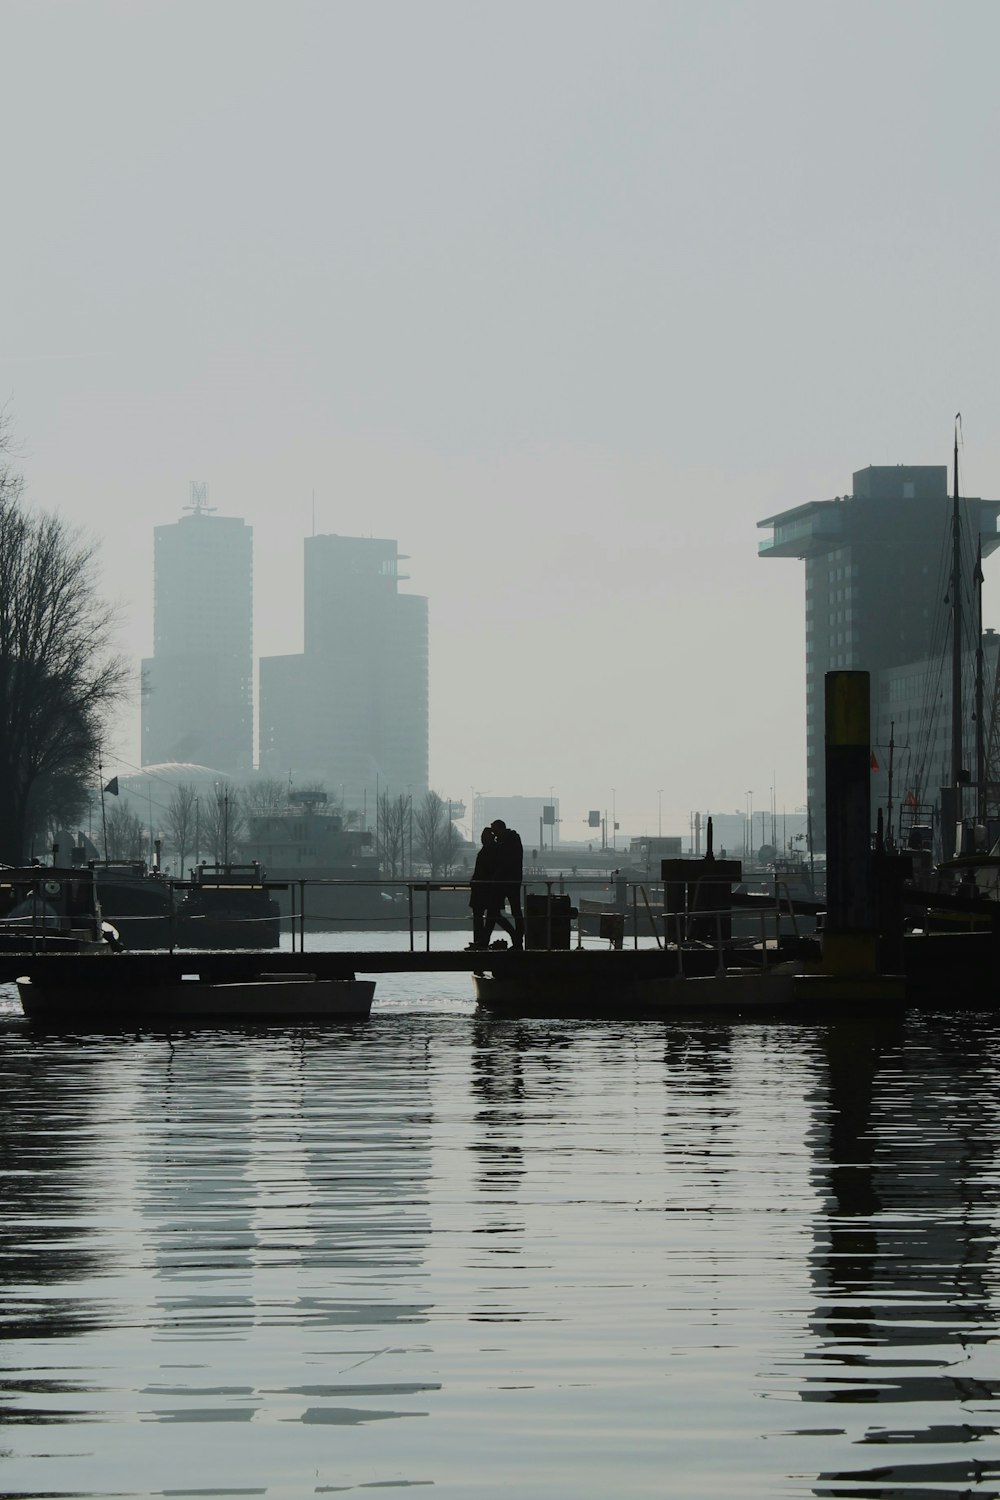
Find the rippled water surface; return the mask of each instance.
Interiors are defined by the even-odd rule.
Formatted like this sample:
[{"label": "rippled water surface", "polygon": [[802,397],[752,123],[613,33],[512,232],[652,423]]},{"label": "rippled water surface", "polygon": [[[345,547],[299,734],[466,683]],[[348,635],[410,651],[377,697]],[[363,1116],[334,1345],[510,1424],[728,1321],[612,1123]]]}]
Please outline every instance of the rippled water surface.
[{"label": "rippled water surface", "polygon": [[987,1015],[911,1016],[901,1025],[487,1023],[475,1015],[465,977],[385,980],[369,1025],[334,1031],[71,1037],[35,1035],[19,1020],[12,992],[0,990],[0,1124],[3,1158],[0,1496],[294,1496],[422,1486],[455,1496],[862,1496],[901,1500],[1000,1495],[997,1326],[998,1024]]}]

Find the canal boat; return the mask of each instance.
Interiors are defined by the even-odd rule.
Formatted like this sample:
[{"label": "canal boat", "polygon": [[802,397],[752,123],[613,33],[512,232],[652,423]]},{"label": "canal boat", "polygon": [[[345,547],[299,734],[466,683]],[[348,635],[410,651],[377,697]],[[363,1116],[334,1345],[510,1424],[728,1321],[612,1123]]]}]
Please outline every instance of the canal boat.
[{"label": "canal boat", "polygon": [[702,974],[644,973],[626,965],[617,976],[612,968],[595,966],[589,953],[587,963],[576,967],[567,963],[559,974],[538,974],[529,967],[497,966],[493,972],[474,975],[477,1004],[485,1011],[496,1015],[538,1018],[661,1019],[684,1015],[719,1014],[733,1016],[786,1012],[802,1002],[796,983],[803,967],[796,962],[778,963],[766,968],[755,966]]},{"label": "canal boat", "polygon": [[92,870],[33,864],[28,866],[0,867],[0,977],[14,977],[10,964],[18,965],[22,956],[30,954],[107,954],[118,935],[104,922]]},{"label": "canal boat", "polygon": [[132,950],[166,948],[175,940],[174,927],[175,904],[172,883],[155,868],[151,871],[144,860],[106,860],[91,860],[86,867],[93,871],[102,917],[114,925],[126,947]]},{"label": "canal boat", "polygon": [[369,1017],[375,986],[375,981],[318,977],[315,973],[262,973],[250,978],[206,979],[197,974],[137,985],[116,983],[117,965],[105,965],[107,983],[97,986],[60,981],[59,977],[22,975],[15,981],[25,1018],[86,1029],[119,1025],[135,1028],[204,1024],[278,1025],[365,1020]]},{"label": "canal boat", "polygon": [[218,864],[202,863],[193,870],[191,882],[177,908],[176,941],[181,947],[230,949],[239,948],[266,949],[280,946],[281,911],[272,892],[279,887],[267,881],[260,863],[241,864],[226,862]]},{"label": "canal boat", "polygon": [[44,953],[22,956],[16,982],[22,1009],[28,1020],[83,1030],[158,1028],[205,1023],[263,1025],[367,1020],[374,995],[374,980],[358,980],[351,958],[332,953],[279,952],[265,955],[242,951],[188,953],[118,951],[100,963],[84,955]]}]

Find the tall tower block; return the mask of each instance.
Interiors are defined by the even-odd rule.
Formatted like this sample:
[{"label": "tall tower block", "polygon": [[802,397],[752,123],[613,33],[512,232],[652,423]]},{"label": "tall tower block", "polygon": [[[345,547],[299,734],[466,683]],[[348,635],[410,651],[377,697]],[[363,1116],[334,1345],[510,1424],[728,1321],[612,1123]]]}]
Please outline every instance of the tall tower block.
[{"label": "tall tower block", "polygon": [[351,809],[374,808],[377,792],[419,797],[428,787],[428,603],[425,597],[399,592],[401,556],[395,540],[320,534],[304,539],[304,650],[301,655],[261,658],[260,760],[273,775],[298,781],[320,780]]},{"label": "tall tower block", "polygon": [[143,661],[142,760],[144,765],[173,761],[197,762],[230,774],[250,769],[253,763],[252,640],[252,529],[241,519],[219,516],[207,505],[204,485],[193,485],[189,512],[178,521],[154,529],[154,654]]},{"label": "tall tower block", "polygon": [[[947,466],[901,466],[871,467],[854,472],[852,494],[806,504],[762,519],[757,526],[771,529],[772,535],[758,546],[761,558],[799,558],[805,562],[805,637],[807,785],[814,837],[822,842],[826,816],[824,757],[824,680],[829,671],[868,671],[873,681],[906,664],[921,662],[926,670],[936,615],[948,584],[941,562],[950,534],[951,513]],[[984,558],[1000,544],[997,528],[1000,502],[973,498],[962,500],[967,535],[981,538]]]}]

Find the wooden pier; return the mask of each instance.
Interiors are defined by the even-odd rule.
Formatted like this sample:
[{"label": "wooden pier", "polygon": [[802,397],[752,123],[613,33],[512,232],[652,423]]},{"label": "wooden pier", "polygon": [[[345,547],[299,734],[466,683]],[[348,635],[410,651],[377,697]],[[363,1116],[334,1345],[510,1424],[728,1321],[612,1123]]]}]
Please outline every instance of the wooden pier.
[{"label": "wooden pier", "polygon": [[488,951],[421,950],[281,951],[256,952],[220,950],[131,952],[85,955],[44,953],[3,955],[0,959],[0,979],[7,983],[26,973],[46,983],[72,975],[72,983],[87,987],[129,986],[177,981],[195,973],[206,981],[249,979],[262,971],[274,974],[311,973],[328,980],[387,973],[529,973],[540,978],[570,975],[619,979],[674,972],[677,960],[660,949],[621,950],[603,949],[533,950],[518,952],[509,949]]}]

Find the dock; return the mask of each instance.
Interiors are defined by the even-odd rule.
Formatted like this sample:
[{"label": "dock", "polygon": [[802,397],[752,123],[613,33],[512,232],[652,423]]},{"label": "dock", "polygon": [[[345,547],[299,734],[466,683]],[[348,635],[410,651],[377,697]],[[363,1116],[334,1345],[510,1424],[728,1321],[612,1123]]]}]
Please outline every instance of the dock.
[{"label": "dock", "polygon": [[72,983],[85,987],[137,986],[174,981],[195,973],[207,982],[250,979],[263,970],[273,974],[311,973],[322,979],[342,979],[390,973],[433,974],[439,973],[528,972],[540,979],[571,974],[618,980],[670,973],[675,967],[662,949],[586,949],[516,952],[510,949],[489,951],[435,950],[267,951],[225,950],[124,952],[102,956],[49,953],[1,955],[0,978],[7,983],[26,973],[48,983],[72,974]]}]

